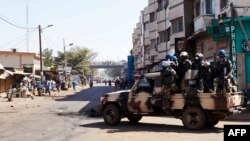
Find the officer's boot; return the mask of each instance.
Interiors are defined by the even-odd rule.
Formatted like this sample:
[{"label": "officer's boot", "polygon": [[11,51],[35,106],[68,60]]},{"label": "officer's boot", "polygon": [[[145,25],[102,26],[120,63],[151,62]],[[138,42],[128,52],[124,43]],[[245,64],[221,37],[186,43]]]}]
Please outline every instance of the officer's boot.
[{"label": "officer's boot", "polygon": [[217,86],[214,86],[214,88],[213,93],[216,94],[217,92]]},{"label": "officer's boot", "polygon": [[213,93],[216,94],[217,92],[218,81],[217,83],[218,79],[216,78],[215,77],[213,84],[214,88],[213,89]]},{"label": "officer's boot", "polygon": [[203,81],[201,78],[198,83],[200,84],[198,84],[198,88],[197,92],[199,93],[203,93],[204,92],[204,88]]}]

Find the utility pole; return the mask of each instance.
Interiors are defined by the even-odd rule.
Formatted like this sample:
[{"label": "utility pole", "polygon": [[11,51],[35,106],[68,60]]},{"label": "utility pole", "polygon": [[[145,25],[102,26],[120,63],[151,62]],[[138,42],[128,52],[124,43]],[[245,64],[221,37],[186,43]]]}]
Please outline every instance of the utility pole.
[{"label": "utility pole", "polygon": [[67,58],[66,47],[71,46],[74,44],[72,43],[71,43],[66,46],[65,43],[65,39],[63,39],[64,55],[64,65],[65,71],[66,73],[67,65]]},{"label": "utility pole", "polygon": [[28,29],[29,23],[29,11],[28,4],[28,0],[26,0],[26,26],[27,30],[26,33],[27,31],[26,36],[26,40],[27,52],[29,52],[29,27]]},{"label": "utility pole", "polygon": [[[41,36],[42,30],[41,25],[38,26],[39,34],[39,42],[40,56],[40,69],[41,83],[43,80],[42,81],[43,78],[43,66],[42,59],[43,61],[42,56],[42,45]],[[49,25],[44,28],[43,29],[53,26],[54,25]]]},{"label": "utility pole", "polygon": [[42,57],[42,48],[41,35],[41,30],[42,30],[40,25],[38,26],[39,34],[39,42],[40,56],[40,71],[41,81],[42,83],[43,74],[43,70]]},{"label": "utility pole", "polygon": [[63,43],[64,51],[64,66],[66,72],[67,62],[67,56],[66,52],[65,39],[63,39]]}]

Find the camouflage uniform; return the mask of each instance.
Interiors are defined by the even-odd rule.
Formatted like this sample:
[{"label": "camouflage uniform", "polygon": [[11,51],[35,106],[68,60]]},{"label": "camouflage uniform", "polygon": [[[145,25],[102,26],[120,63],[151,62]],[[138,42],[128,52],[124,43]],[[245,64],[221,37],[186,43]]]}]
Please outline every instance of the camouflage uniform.
[{"label": "camouflage uniform", "polygon": [[177,74],[175,70],[174,70],[172,65],[171,67],[171,64],[174,65],[173,62],[169,61],[167,61],[170,65],[166,67],[163,67],[162,71],[161,69],[161,80],[162,92],[161,90],[162,96],[162,104],[164,109],[169,109],[171,105],[170,106],[171,91],[177,91],[177,87],[175,83],[175,79],[177,78]]},{"label": "camouflage uniform", "polygon": [[237,90],[236,86],[232,86],[237,84],[236,83],[233,77],[233,73],[232,62],[224,56],[226,56],[226,54],[225,50],[219,50],[218,52],[219,60],[216,61],[215,66],[215,72],[216,76],[214,80],[214,92],[216,93],[217,89],[218,90],[225,92],[232,92],[232,90],[237,91]]},{"label": "camouflage uniform", "polygon": [[183,59],[185,60],[180,60],[180,61],[177,68],[177,73],[179,77],[178,82],[179,83],[177,83],[180,88],[182,91],[183,92],[185,92],[187,88],[186,87],[185,76],[186,72],[187,72],[191,69],[192,65],[192,62],[187,58]]}]

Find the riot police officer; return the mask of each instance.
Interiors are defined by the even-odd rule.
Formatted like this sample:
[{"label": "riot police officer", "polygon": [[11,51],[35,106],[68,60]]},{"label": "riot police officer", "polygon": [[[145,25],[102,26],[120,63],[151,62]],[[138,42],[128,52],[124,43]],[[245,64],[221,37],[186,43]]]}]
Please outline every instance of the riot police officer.
[{"label": "riot police officer", "polygon": [[161,64],[162,69],[161,70],[161,83],[162,89],[161,94],[162,92],[162,100],[163,108],[165,109],[169,109],[170,107],[170,99],[171,91],[177,91],[177,87],[175,83],[175,79],[178,77],[176,71],[172,68],[174,67],[174,63],[171,61],[162,61]]},{"label": "riot police officer", "polygon": [[172,68],[175,69],[176,69],[176,68],[178,65],[177,57],[174,55],[172,55],[168,53],[169,54],[166,54],[164,61],[170,61],[171,65]]},{"label": "riot police officer", "polygon": [[232,64],[230,60],[226,58],[226,54],[225,50],[222,49],[217,52],[217,56],[219,57],[215,64],[215,72],[216,78],[214,80],[214,90],[215,94],[218,90],[220,91],[227,92],[231,91],[231,90],[233,86],[231,85],[236,83],[235,82],[233,78],[233,73]]},{"label": "riot police officer", "polygon": [[199,92],[200,93],[204,91],[204,87],[203,82],[204,84],[203,80],[204,82],[203,78],[204,76],[203,72],[204,74],[204,69],[205,69],[203,65],[204,65],[204,63],[203,54],[201,53],[196,53],[194,58],[194,62],[192,68],[193,74],[195,74],[194,78],[196,82],[195,85],[195,86],[199,86],[197,88],[197,92]]},{"label": "riot police officer", "polygon": [[183,92],[185,92],[186,87],[185,82],[185,75],[187,71],[191,70],[192,66],[192,62],[188,59],[188,53],[184,51],[180,53],[179,64],[178,62],[177,70],[176,70],[179,77],[178,82],[177,80],[177,84],[182,91]]},{"label": "riot police officer", "polygon": [[202,73],[203,77],[202,75],[203,80],[204,92],[206,93],[210,92],[208,93],[211,93],[213,92],[212,88],[213,90],[213,82],[215,74],[213,71],[211,63],[206,60],[204,61],[203,62]]}]

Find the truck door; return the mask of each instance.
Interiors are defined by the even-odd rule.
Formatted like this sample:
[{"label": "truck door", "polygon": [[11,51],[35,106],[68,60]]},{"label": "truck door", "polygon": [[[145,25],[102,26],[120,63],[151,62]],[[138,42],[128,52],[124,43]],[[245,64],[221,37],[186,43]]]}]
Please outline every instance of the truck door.
[{"label": "truck door", "polygon": [[153,112],[152,105],[151,107],[150,100],[151,96],[153,91],[152,91],[153,89],[148,80],[144,77],[142,78],[140,78],[132,89],[130,94],[129,95],[128,105],[128,109],[130,112],[137,113],[146,113]]}]

